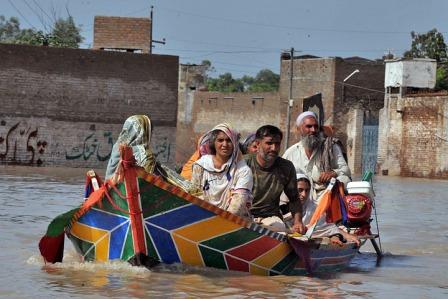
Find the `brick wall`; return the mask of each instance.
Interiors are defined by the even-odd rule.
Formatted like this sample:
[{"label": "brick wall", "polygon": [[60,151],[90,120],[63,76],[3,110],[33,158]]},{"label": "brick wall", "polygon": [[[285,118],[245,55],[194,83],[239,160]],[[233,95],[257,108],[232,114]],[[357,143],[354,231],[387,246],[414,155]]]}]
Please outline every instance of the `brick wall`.
[{"label": "brick wall", "polygon": [[[318,93],[322,93],[322,101],[324,105],[325,115],[324,124],[332,124],[333,120],[332,117],[334,93],[334,84],[335,62],[333,58],[317,58],[299,59],[295,58],[293,61],[293,79],[292,98],[294,101],[291,110],[290,135],[290,146],[298,141],[298,136],[296,135],[295,120],[302,111],[303,103],[303,98],[312,96]],[[280,85],[279,90],[281,102],[285,104],[282,112],[286,120],[287,102],[289,93],[290,75],[290,59],[281,61],[280,80]],[[283,128],[287,128],[285,122]]]},{"label": "brick wall", "polygon": [[94,23],[94,42],[93,49],[127,49],[142,50],[143,53],[149,53],[151,26],[151,20],[148,18],[113,17],[106,16],[95,16]]},{"label": "brick wall", "polygon": [[126,118],[135,114],[146,114],[150,117],[155,127],[153,148],[163,161],[169,164],[174,160],[177,102],[178,56],[145,55],[73,49],[63,49],[0,44],[0,137],[0,163],[86,167],[105,167],[107,161],[103,161],[107,155],[110,146],[116,139]]},{"label": "brick wall", "polygon": [[380,137],[380,147],[378,162],[381,174],[448,179],[448,124],[447,120],[448,114],[448,96],[421,96],[401,98],[397,97],[386,98],[387,105],[382,111]]},{"label": "brick wall", "polygon": [[274,92],[260,93],[227,93],[211,92],[191,91],[186,93],[181,93],[180,97],[185,97],[184,102],[188,102],[185,106],[191,106],[190,110],[184,109],[183,111],[179,110],[178,124],[176,136],[176,161],[180,166],[189,158],[194,151],[198,140],[201,135],[220,123],[226,122],[230,124],[242,134],[244,139],[249,133],[254,132],[261,126],[267,124],[271,124],[280,127],[281,121],[279,99],[278,93]]}]

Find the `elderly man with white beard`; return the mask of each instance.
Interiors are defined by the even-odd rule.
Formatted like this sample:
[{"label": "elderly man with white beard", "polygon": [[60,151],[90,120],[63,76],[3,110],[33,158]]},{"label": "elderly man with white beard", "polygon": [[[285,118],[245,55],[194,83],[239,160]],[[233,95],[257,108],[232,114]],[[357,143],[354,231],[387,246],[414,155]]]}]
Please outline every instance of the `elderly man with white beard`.
[{"label": "elderly man with white beard", "polygon": [[351,175],[350,170],[343,156],[341,148],[337,145],[332,137],[324,137],[320,132],[316,114],[310,111],[302,112],[297,118],[296,123],[297,131],[301,140],[287,149],[282,158],[289,160],[294,164],[297,173],[303,173],[312,179],[314,188],[316,192],[315,196],[319,196],[325,189],[329,181],[334,177],[345,185],[352,180],[350,178]]}]

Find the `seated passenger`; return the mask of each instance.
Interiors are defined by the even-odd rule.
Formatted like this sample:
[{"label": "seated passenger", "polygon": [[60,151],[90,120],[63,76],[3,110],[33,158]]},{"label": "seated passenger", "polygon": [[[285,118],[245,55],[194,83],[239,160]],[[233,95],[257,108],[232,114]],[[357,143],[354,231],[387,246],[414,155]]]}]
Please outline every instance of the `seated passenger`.
[{"label": "seated passenger", "polygon": [[240,144],[242,153],[245,154],[256,153],[257,149],[257,147],[255,137],[255,133],[250,133]]},{"label": "seated passenger", "polygon": [[238,134],[231,129],[229,125],[224,123],[216,126],[202,138],[208,141],[208,145],[210,153],[203,156],[193,164],[192,183],[203,191],[202,199],[241,217],[249,217],[249,210],[252,200],[252,196],[251,192],[253,184],[252,172],[243,159],[238,146]]},{"label": "seated passenger", "polygon": [[251,212],[254,217],[256,217],[255,221],[267,227],[272,230],[281,231],[286,231],[286,229],[279,206],[280,202],[280,196],[283,192],[288,196],[290,203],[290,210],[293,216],[294,222],[292,230],[299,233],[304,233],[305,229],[302,223],[302,210],[300,202],[297,195],[296,178],[294,166],[290,161],[279,157],[280,146],[283,135],[280,129],[271,125],[266,125],[259,128],[256,133],[257,153],[248,154],[244,157],[254,176],[254,186],[252,191],[254,197]]},{"label": "seated passenger", "polygon": [[[360,243],[358,239],[355,235],[350,234],[341,229],[334,223],[327,223],[325,219],[327,218],[323,215],[318,221],[314,229],[313,233],[313,237],[319,238],[326,237],[330,238],[331,242],[342,246],[342,241],[346,241],[353,242],[359,245]],[[298,195],[300,200],[302,204],[303,212],[303,218],[302,218],[304,225],[308,225],[314,213],[319,202],[313,198],[311,190],[312,188],[309,178],[304,174],[298,173],[297,176],[297,181]],[[288,204],[287,198],[282,194],[282,209],[284,209],[284,205]]]},{"label": "seated passenger", "polygon": [[287,149],[282,157],[291,161],[295,167],[296,173],[304,173],[312,180],[313,186],[313,191],[317,194],[316,199],[322,194],[333,177],[345,185],[349,182],[351,173],[336,139],[331,136],[326,137],[321,134],[317,116],[314,112],[308,111],[302,113],[297,117],[296,124],[297,131],[301,140]]},{"label": "seated passenger", "polygon": [[114,182],[119,181],[120,171],[120,158],[119,145],[124,144],[132,148],[136,166],[143,168],[148,173],[161,176],[170,183],[175,185],[192,194],[196,194],[197,192],[192,184],[181,177],[177,173],[166,166],[158,162],[152,152],[150,143],[151,143],[152,132],[153,128],[149,117],[145,115],[134,115],[126,119],[121,132],[117,140],[112,149],[111,156],[108,163],[106,171],[106,180],[110,179]]}]

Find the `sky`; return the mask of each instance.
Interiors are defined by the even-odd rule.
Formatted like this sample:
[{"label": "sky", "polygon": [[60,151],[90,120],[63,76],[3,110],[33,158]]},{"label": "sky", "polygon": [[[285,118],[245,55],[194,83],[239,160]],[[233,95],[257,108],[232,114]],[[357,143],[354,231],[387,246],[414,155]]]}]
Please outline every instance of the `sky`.
[{"label": "sky", "polygon": [[200,63],[205,59],[210,60],[215,69],[211,76],[215,77],[228,71],[238,78],[247,75],[255,76],[259,70],[267,68],[279,74],[281,52],[294,48],[296,55],[313,55],[321,57],[347,57],[358,56],[370,59],[380,58],[388,52],[400,57],[411,45],[410,31],[424,33],[434,28],[443,33],[448,42],[448,24],[446,14],[448,10],[448,1],[444,0],[313,0],[220,0],[80,0],[0,0],[0,14],[8,18],[12,16],[18,17],[22,28],[46,29],[53,15],[67,18],[67,9],[82,29],[82,34],[85,39],[81,47],[88,48],[93,45],[93,21],[95,15],[137,17],[150,17],[150,6],[154,5],[154,22],[153,35],[155,40],[167,39],[165,45],[156,44],[153,53],[179,56],[181,63]]}]

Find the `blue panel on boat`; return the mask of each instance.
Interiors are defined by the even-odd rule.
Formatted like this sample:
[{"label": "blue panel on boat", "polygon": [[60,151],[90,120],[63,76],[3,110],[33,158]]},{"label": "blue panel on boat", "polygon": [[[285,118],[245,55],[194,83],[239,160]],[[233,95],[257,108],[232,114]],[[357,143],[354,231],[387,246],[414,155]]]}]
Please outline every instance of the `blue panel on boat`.
[{"label": "blue panel on boat", "polygon": [[172,239],[170,233],[155,227],[145,222],[145,224],[152,238],[154,244],[159,254],[161,261],[165,263],[172,263],[181,262],[177,252],[176,248]]},{"label": "blue panel on boat", "polygon": [[126,238],[128,230],[129,224],[130,223],[126,223],[121,226],[115,230],[111,233],[109,249],[109,259],[117,259],[121,258],[121,254]]},{"label": "blue panel on boat", "polygon": [[164,228],[168,230],[171,230],[179,228],[189,224],[215,216],[215,214],[198,206],[194,205],[189,205],[165,213],[161,215],[151,218],[144,219],[147,222],[152,223],[156,225]]},{"label": "blue panel on boat", "polygon": [[333,250],[329,249],[329,250],[322,249],[316,250],[312,250],[311,253],[311,257],[314,258],[322,258],[339,257],[343,257],[349,255],[354,255],[357,251],[357,249],[351,248],[346,248],[348,249]]},{"label": "blue panel on boat", "polygon": [[110,230],[127,221],[130,219],[124,217],[108,213],[103,212],[95,209],[90,209],[86,214],[79,218],[78,222],[83,224],[102,229],[111,231]]}]

